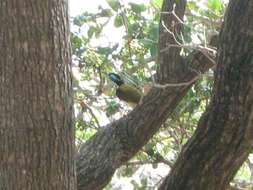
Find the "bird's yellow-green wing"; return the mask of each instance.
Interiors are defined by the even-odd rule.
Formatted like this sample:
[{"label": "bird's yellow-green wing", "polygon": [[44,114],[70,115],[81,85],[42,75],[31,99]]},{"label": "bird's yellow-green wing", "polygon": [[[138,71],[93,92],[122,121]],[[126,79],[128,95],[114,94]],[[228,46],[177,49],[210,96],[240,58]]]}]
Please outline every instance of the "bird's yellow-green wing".
[{"label": "bird's yellow-green wing", "polygon": [[124,84],[120,85],[116,92],[117,97],[122,100],[128,102],[126,103],[138,104],[141,99],[142,95],[141,91],[134,87],[129,85],[130,84]]}]

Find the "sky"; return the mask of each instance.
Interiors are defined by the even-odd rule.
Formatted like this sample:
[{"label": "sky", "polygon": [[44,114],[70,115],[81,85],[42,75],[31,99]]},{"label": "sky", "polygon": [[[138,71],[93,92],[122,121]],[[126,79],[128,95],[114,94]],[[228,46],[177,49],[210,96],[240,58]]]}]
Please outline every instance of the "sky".
[{"label": "sky", "polygon": [[[73,0],[69,0],[70,11],[70,15],[73,16],[75,16],[83,12],[83,11],[87,11],[94,12],[96,11],[98,6],[101,5],[104,7],[108,6],[106,2],[106,0]],[[133,2],[138,3],[142,3],[149,2],[149,0],[121,0],[122,3]]]},{"label": "sky", "polygon": [[105,0],[90,0],[92,1],[86,0],[69,0],[70,16],[72,16],[72,17],[77,15],[85,11],[89,11],[94,12],[96,11],[98,6],[100,5],[104,5],[107,6],[107,4]]},{"label": "sky", "polygon": [[[93,12],[97,10],[98,5],[107,6],[106,0],[90,0],[92,1],[86,0],[69,0],[70,10],[70,14],[71,16],[75,16],[82,12],[83,11],[89,11]],[[142,3],[149,2],[149,0],[121,0],[122,3],[129,2]],[[228,3],[229,0],[223,0],[223,2]],[[206,1],[204,0],[199,1],[203,3]]]}]

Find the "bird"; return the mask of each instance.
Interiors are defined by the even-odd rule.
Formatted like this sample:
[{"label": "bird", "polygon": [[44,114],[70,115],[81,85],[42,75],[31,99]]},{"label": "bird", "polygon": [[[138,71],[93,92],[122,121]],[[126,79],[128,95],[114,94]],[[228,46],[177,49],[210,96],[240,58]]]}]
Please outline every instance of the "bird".
[{"label": "bird", "polygon": [[119,99],[124,101],[130,105],[131,107],[135,107],[140,101],[142,97],[142,92],[138,89],[132,85],[128,84],[127,85],[124,81],[118,74],[114,73],[109,73],[108,75],[111,81],[112,80],[118,86],[116,90],[116,95]]}]

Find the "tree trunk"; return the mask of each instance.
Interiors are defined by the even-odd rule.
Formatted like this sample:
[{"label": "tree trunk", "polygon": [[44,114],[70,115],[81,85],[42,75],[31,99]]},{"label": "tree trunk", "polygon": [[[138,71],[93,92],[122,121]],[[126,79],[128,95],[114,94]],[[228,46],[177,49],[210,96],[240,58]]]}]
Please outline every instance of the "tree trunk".
[{"label": "tree trunk", "polygon": [[211,103],[207,110],[200,120],[196,132],[186,145],[180,155],[174,167],[160,188],[161,189],[180,190],[184,189],[191,190],[225,190],[241,165],[245,161],[253,146],[253,65],[253,10],[253,0],[246,0],[244,1],[230,1],[225,17],[220,36],[218,54],[218,64],[215,76],[214,93]]},{"label": "tree trunk", "polygon": [[0,0],[0,54],[0,190],[40,190],[44,189],[51,190],[75,190],[74,141],[72,97],[70,65],[71,60],[69,38],[68,9],[67,1],[61,0],[43,0],[39,1],[33,0]]}]

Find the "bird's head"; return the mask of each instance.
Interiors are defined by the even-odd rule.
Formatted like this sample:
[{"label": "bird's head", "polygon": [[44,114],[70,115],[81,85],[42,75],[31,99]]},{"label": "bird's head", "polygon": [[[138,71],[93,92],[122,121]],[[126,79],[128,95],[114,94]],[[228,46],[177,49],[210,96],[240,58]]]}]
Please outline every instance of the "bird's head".
[{"label": "bird's head", "polygon": [[124,82],[118,74],[113,73],[109,73],[108,75],[111,80],[119,86],[123,84],[124,84]]}]

